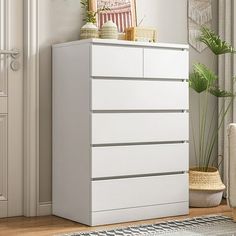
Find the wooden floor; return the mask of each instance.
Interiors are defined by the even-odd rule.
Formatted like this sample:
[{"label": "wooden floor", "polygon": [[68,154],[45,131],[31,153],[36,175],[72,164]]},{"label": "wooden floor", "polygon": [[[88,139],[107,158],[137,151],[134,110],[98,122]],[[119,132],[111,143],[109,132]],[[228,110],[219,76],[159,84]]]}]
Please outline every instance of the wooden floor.
[{"label": "wooden floor", "polygon": [[231,216],[231,212],[225,201],[218,207],[212,208],[194,208],[190,209],[190,214],[186,216],[167,218],[135,222],[112,225],[107,226],[95,227],[90,227],[86,226],[67,220],[57,217],[53,216],[39,217],[28,218],[24,217],[19,217],[4,219],[0,219],[0,236],[42,236],[46,236],[64,233],[83,231],[89,231],[87,230],[110,228],[114,227],[123,226],[154,223],[164,220],[175,219],[182,219],[190,217],[206,215],[217,214],[222,214],[226,215]]}]

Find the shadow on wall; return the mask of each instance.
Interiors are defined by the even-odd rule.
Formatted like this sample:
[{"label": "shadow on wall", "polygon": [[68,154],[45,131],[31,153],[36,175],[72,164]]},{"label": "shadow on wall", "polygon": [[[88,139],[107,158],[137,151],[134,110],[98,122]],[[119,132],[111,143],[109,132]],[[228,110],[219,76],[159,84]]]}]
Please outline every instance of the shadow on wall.
[{"label": "shadow on wall", "polygon": [[39,175],[40,181],[40,202],[46,202],[51,201],[51,167],[52,169],[51,160],[52,152],[51,148],[52,144],[51,137],[51,122],[52,116],[51,95],[52,87],[51,80],[52,76],[51,67],[51,45],[56,43],[77,40],[79,36],[79,30],[82,25],[82,17],[80,5],[80,0],[39,0],[39,51],[40,89],[40,119],[39,123],[40,129],[40,159],[39,163],[40,171]]}]

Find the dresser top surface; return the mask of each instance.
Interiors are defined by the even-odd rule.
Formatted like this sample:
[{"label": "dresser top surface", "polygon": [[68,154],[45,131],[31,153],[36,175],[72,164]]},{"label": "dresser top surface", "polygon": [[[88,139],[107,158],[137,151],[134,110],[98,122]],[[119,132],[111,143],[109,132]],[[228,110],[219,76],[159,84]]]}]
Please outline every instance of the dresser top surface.
[{"label": "dresser top surface", "polygon": [[53,45],[53,48],[64,47],[72,46],[72,45],[91,44],[110,45],[122,46],[147,47],[164,48],[183,49],[187,50],[189,49],[189,45],[187,44],[183,44],[163,43],[158,43],[140,42],[128,41],[124,40],[100,39],[87,39],[83,40],[80,40],[62,43],[56,44]]}]

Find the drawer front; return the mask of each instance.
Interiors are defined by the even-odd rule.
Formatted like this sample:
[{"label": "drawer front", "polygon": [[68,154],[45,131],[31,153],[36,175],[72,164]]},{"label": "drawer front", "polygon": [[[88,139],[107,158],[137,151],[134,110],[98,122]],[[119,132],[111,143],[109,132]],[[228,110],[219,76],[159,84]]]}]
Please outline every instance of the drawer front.
[{"label": "drawer front", "polygon": [[124,143],[141,142],[149,142],[172,141],[179,141],[188,140],[188,134],[189,130],[188,121],[188,113],[120,113],[116,114],[112,113],[93,113],[92,116],[92,144]]},{"label": "drawer front", "polygon": [[111,46],[93,45],[92,48],[91,66],[92,72],[92,76],[109,77],[143,77],[143,48],[128,47],[116,46]]},{"label": "drawer front", "polygon": [[188,82],[170,81],[149,81],[127,80],[100,80],[94,79],[96,80],[92,80],[92,109],[95,110],[149,110],[154,109],[165,110],[169,110],[188,109]]},{"label": "drawer front", "polygon": [[144,49],[144,77],[153,78],[160,78],[181,79],[187,79],[189,75],[189,56],[188,51],[173,50],[161,49]]},{"label": "drawer front", "polygon": [[188,201],[188,174],[181,174],[177,175],[158,176],[150,177],[131,178],[125,179],[118,179],[95,181],[92,182],[92,211],[101,211],[106,210],[136,207],[151,205],[184,202]]},{"label": "drawer front", "polygon": [[169,144],[147,145],[116,146],[110,147],[92,147],[92,178],[110,177],[117,176],[139,175],[144,174],[165,173],[170,172],[187,171],[189,166],[188,159],[188,143],[182,143],[180,144]]}]

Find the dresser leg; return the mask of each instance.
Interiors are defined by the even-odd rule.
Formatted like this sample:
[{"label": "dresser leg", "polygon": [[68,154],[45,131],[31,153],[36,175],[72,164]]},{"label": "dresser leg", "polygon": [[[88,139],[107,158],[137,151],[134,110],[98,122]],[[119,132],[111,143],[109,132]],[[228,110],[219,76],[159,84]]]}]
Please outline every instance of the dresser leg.
[{"label": "dresser leg", "polygon": [[232,209],[233,219],[235,222],[236,220],[236,207]]}]

